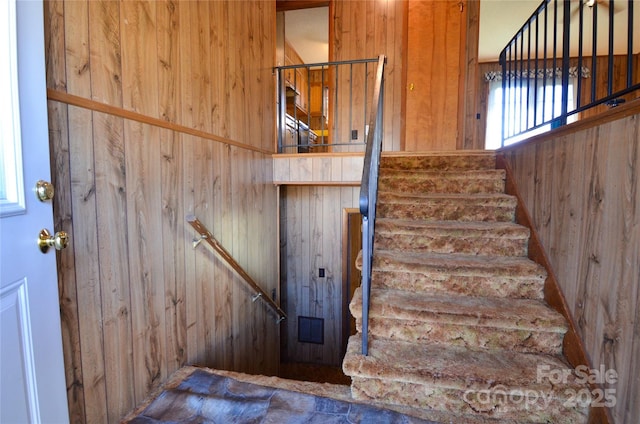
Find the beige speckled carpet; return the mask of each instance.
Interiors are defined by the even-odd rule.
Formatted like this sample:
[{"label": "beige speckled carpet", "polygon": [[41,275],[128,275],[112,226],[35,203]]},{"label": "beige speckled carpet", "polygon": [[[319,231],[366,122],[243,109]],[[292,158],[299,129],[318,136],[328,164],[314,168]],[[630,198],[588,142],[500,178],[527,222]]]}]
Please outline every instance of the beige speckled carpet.
[{"label": "beige speckled carpet", "polygon": [[[571,401],[571,395],[585,388],[562,355],[563,339],[568,327],[566,319],[543,301],[546,270],[528,258],[529,229],[515,223],[516,197],[505,194],[505,171],[495,169],[495,156],[490,152],[390,155],[381,159],[369,321],[369,356],[362,356],[360,332],[350,339],[342,370],[352,378],[352,395],[356,399],[421,409],[442,422],[487,423],[578,423],[587,421],[588,407]],[[350,306],[358,331],[362,330],[362,293],[358,288]],[[541,369],[567,374],[567,380],[555,385],[537,372]]]}]

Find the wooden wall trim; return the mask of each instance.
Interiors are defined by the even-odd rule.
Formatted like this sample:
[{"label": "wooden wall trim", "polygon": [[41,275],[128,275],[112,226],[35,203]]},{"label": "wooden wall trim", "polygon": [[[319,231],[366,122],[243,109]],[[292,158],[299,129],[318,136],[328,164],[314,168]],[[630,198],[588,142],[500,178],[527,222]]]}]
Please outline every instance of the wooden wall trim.
[{"label": "wooden wall trim", "polygon": [[[516,222],[530,229],[530,237],[528,246],[529,258],[545,268],[547,275],[544,286],[544,298],[547,303],[566,318],[570,328],[565,335],[563,342],[563,352],[566,358],[573,367],[583,365],[593,369],[591,362],[586,352],[585,346],[578,334],[577,326],[569,308],[549,259],[545,251],[532,219],[518,190],[510,165],[502,154],[497,154],[496,159],[496,168],[505,170],[506,174],[505,193],[517,197]],[[589,418],[589,424],[603,423],[613,423],[609,409],[602,407],[591,407]]]},{"label": "wooden wall trim", "polygon": [[52,89],[47,89],[47,99],[106,114],[170,130],[180,133],[194,136],[264,154],[273,154],[274,151],[259,148],[240,142],[199,130],[146,115],[96,101],[64,92]]},{"label": "wooden wall trim", "polygon": [[276,11],[278,12],[283,11],[303,9],[319,7],[324,7],[329,6],[330,0],[276,0]]}]

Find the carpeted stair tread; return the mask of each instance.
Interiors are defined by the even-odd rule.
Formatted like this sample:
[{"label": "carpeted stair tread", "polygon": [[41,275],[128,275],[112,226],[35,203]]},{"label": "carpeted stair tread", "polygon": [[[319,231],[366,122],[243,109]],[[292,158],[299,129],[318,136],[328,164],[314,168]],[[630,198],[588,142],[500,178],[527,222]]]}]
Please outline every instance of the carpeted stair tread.
[{"label": "carpeted stair tread", "polygon": [[423,251],[441,253],[458,253],[482,255],[526,256],[529,236],[529,228],[510,222],[447,221],[421,221],[402,219],[379,218],[376,222],[376,246],[380,248],[418,252]]},{"label": "carpeted stair tread", "polygon": [[343,366],[345,374],[354,377],[366,377],[434,385],[446,388],[484,390],[500,385],[510,388],[523,388],[548,391],[559,398],[564,396],[564,391],[568,389],[579,389],[583,387],[573,373],[567,376],[567,381],[554,384],[546,379],[538,379],[538,366],[542,370],[558,370],[573,369],[560,356],[543,354],[525,353],[503,350],[472,351],[468,349],[454,346],[444,346],[425,343],[421,344],[381,339],[369,340],[368,357],[361,354],[361,335],[350,336]]},{"label": "carpeted stair tread", "polygon": [[[565,334],[568,328],[565,318],[540,300],[524,299],[513,299],[459,296],[449,296],[415,293],[399,290],[386,290],[371,288],[370,317],[387,317],[404,320],[437,321],[475,326],[499,327],[506,329],[533,330],[560,333]],[[362,297],[361,288],[358,288],[350,306],[354,316],[361,315]]]},{"label": "carpeted stair tread", "polygon": [[[342,370],[352,379],[351,391],[354,399],[412,408],[429,414],[440,413],[446,422],[485,423],[586,423],[588,418],[590,397],[586,382],[577,380],[574,369],[562,358],[564,336],[568,329],[567,319],[544,302],[544,288],[547,275],[546,269],[528,258],[529,229],[516,223],[517,197],[505,194],[506,173],[497,169],[494,152],[471,152],[441,152],[433,154],[387,153],[381,157],[368,314],[369,356],[362,356],[361,335],[363,327],[362,288],[356,289],[350,307],[358,333],[349,339]],[[355,265],[362,270],[361,251]],[[575,404],[576,396],[581,397],[582,404]],[[564,376],[562,382],[550,377]]]},{"label": "carpeted stair tread", "polygon": [[496,205],[516,205],[516,197],[502,193],[478,193],[474,194],[458,193],[398,193],[386,191],[380,191],[378,197],[378,201],[398,201],[403,200],[408,202],[411,201],[459,201],[473,203],[484,203]]},{"label": "carpeted stair tread", "polygon": [[450,153],[444,153],[424,155],[382,155],[379,168],[384,169],[406,170],[410,169],[431,170],[439,170],[443,171],[450,170],[464,170],[495,169],[495,154],[487,152],[480,152],[473,154],[468,153],[462,154],[458,152],[452,152]]},{"label": "carpeted stair tread", "polygon": [[529,238],[529,229],[521,225],[510,222],[455,221],[430,221],[403,219],[377,218],[376,223],[376,233],[383,232],[392,232],[402,234],[411,234],[427,229],[443,233],[443,234],[458,230],[462,232],[495,232],[495,237],[524,238]]},{"label": "carpeted stair tread", "polygon": [[515,208],[518,200],[513,196],[498,193],[460,194],[428,194],[381,192],[380,191],[378,197],[377,216],[383,218],[391,218],[425,220],[493,221],[513,222],[515,217]]},{"label": "carpeted stair tread", "polygon": [[465,193],[469,194],[480,193],[495,193],[504,192],[505,182],[505,170],[488,170],[448,171],[393,170],[383,170],[379,177],[379,190],[395,192],[450,193]]},{"label": "carpeted stair tread", "polygon": [[[359,333],[349,339],[347,351],[343,364],[343,371],[352,378],[352,396],[363,401],[374,399],[391,404],[401,404],[414,407],[431,408],[458,413],[476,413],[489,418],[512,419],[522,423],[537,422],[570,423],[585,422],[588,411],[588,407],[568,405],[574,395],[581,392],[587,385],[577,379],[570,366],[560,356],[499,350],[476,351],[460,347],[400,342],[395,340],[373,339],[369,341],[369,356],[361,355],[361,342]],[[567,372],[565,381],[554,381],[546,376],[551,371],[560,373]],[[537,403],[528,404],[523,401],[524,394]]]},{"label": "carpeted stair tread", "polygon": [[[376,248],[373,264],[373,282],[377,287],[456,295],[465,295],[479,297],[500,297],[542,299],[544,282],[546,278],[546,272],[542,266],[524,257],[484,257],[469,255],[429,253],[416,253],[381,250]],[[361,270],[362,258],[360,253],[355,265]]]},{"label": "carpeted stair tread", "polygon": [[[481,349],[508,349],[523,352],[558,354],[562,353],[562,341],[567,329],[566,319],[539,300],[491,298],[437,295],[394,290],[382,290],[373,288],[371,292],[371,299],[369,313],[369,333],[371,337],[419,343],[423,342],[461,346],[476,350]],[[356,328],[361,332],[362,292],[358,287],[350,305],[351,312],[356,318]]]}]

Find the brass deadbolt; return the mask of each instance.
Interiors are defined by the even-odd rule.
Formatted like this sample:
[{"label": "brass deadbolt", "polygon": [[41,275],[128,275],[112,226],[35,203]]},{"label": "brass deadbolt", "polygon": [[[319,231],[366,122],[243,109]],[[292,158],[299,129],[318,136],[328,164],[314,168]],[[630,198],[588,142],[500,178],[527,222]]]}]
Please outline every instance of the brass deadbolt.
[{"label": "brass deadbolt", "polygon": [[52,184],[43,180],[39,180],[36,184],[36,194],[38,199],[43,202],[48,200],[52,200],[54,196],[55,192],[54,188]]}]

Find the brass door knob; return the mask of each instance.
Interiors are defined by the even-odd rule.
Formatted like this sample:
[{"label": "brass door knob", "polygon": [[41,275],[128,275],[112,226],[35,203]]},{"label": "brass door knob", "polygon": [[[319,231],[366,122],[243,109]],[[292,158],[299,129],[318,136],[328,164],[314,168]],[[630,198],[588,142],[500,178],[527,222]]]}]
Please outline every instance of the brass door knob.
[{"label": "brass door knob", "polygon": [[68,236],[66,232],[62,231],[57,232],[53,235],[46,229],[44,229],[39,232],[38,245],[43,253],[47,253],[50,247],[54,247],[57,250],[61,250],[67,247],[68,241]]},{"label": "brass door knob", "polygon": [[48,182],[43,180],[39,180],[36,184],[36,194],[38,199],[43,202],[48,200],[52,200],[54,196],[55,191],[53,185]]}]

